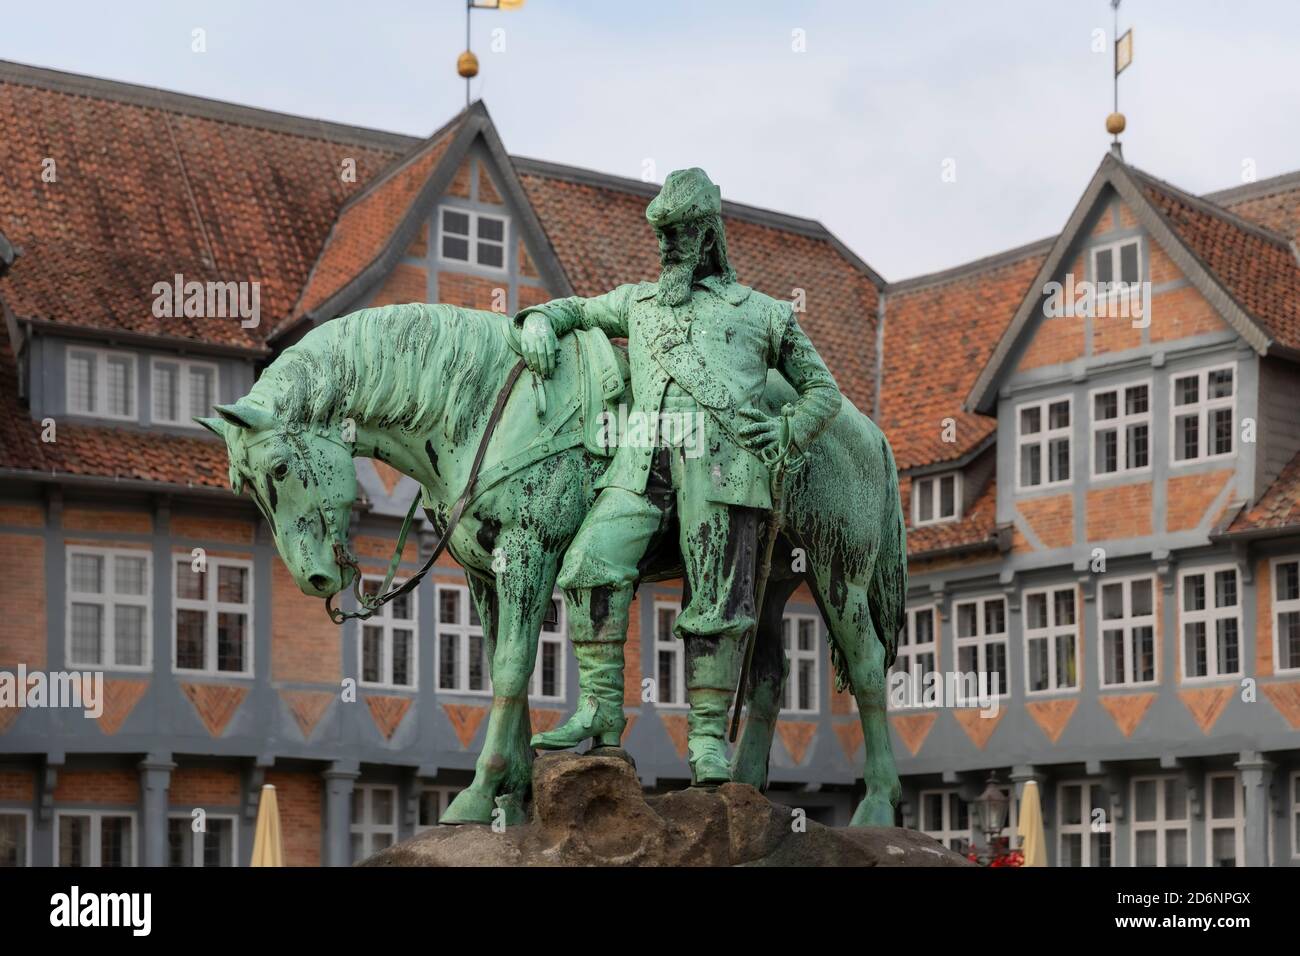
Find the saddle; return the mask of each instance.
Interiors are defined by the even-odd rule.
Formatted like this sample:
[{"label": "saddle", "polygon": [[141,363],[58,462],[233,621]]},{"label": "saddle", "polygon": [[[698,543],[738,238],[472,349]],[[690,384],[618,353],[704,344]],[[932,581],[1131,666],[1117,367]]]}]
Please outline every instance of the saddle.
[{"label": "saddle", "polygon": [[584,447],[591,453],[601,457],[612,457],[615,449],[607,445],[608,430],[602,416],[606,414],[617,417],[617,404],[626,391],[630,380],[630,369],[625,349],[613,346],[602,329],[576,330],[569,336],[574,340],[578,369],[579,404],[578,409]]}]

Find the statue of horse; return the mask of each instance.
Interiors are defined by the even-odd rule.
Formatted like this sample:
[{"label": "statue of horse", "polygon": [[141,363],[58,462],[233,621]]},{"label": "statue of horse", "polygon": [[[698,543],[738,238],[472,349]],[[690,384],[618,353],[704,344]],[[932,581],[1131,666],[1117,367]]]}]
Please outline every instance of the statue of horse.
[{"label": "statue of horse", "polygon": [[[454,504],[465,488],[498,396],[517,362],[507,316],[432,303],[366,309],[325,323],[288,348],[266,369],[248,395],[202,422],[226,441],[233,490],[247,490],[270,525],[280,556],[304,594],[326,598],[351,585],[355,567],[347,550],[349,521],[357,491],[353,457],[381,460],[421,484],[425,511],[438,534],[445,534]],[[903,622],[907,572],[904,522],[892,452],[881,430],[848,401],[786,481],[786,525],[776,547],[758,627],[746,698],[747,719],[733,758],[733,779],[764,789],[786,667],[781,638],[784,605],[801,582],[807,582],[825,620],[837,684],[850,687],[858,705],[865,741],[864,797],[852,817],[852,825],[892,825],[900,788],[886,722],[886,676]],[[596,332],[564,336],[555,375],[543,381],[525,373],[510,391],[486,448],[477,489],[448,540],[449,552],[464,567],[482,625],[494,697],[472,784],[455,798],[444,822],[490,822],[499,797],[521,802],[532,780],[528,684],[562,556],[595,497],[594,484],[609,461],[582,442],[581,407],[596,372],[578,337]],[[667,550],[645,568],[644,581],[680,576],[674,535]],[[764,401],[771,415],[795,397],[793,388],[772,372]]]}]

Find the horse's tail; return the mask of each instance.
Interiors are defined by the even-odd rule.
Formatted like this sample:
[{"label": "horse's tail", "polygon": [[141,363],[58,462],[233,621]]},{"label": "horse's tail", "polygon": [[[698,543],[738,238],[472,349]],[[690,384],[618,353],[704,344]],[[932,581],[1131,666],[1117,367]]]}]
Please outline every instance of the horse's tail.
[{"label": "horse's tail", "polygon": [[905,623],[905,608],[908,585],[906,531],[896,466],[890,445],[882,433],[880,437],[885,467],[886,486],[883,490],[882,501],[884,527],[868,587],[868,605],[874,629],[886,652],[885,668],[892,666],[896,657],[898,636]]}]

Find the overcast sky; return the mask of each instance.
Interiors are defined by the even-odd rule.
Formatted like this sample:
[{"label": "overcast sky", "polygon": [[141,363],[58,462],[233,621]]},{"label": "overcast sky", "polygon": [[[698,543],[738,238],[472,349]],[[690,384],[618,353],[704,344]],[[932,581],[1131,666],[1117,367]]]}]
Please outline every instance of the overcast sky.
[{"label": "overcast sky", "polygon": [[[474,46],[483,67],[472,94],[485,99],[509,152],[639,178],[651,161],[656,181],[680,165],[705,167],[729,198],[820,220],[889,280],[952,266],[1058,232],[1108,146],[1103,124],[1111,105],[1109,0],[806,0],[529,0],[522,11],[474,13]],[[431,132],[464,104],[464,84],[455,74],[455,58],[465,45],[463,0],[127,0],[6,4],[0,24],[0,58],[133,82],[299,114],[421,135]],[[1135,61],[1121,79],[1120,104],[1130,123],[1123,145],[1129,162],[1196,193],[1240,184],[1249,168],[1260,178],[1300,169],[1300,4],[1290,0],[1125,0],[1119,28],[1135,27]],[[205,30],[206,53],[191,51],[195,28]],[[1099,28],[1105,53],[1092,51]]]}]

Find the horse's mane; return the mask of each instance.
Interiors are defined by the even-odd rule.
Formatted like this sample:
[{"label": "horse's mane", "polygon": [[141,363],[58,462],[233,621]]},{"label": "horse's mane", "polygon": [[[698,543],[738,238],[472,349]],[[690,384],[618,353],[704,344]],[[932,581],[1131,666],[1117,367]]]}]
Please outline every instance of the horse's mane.
[{"label": "horse's mane", "polygon": [[348,418],[377,427],[398,427],[411,432],[428,432],[440,424],[446,437],[458,444],[466,440],[476,418],[490,409],[512,353],[502,329],[504,316],[442,304],[404,304],[365,309],[323,324],[285,351],[260,378],[248,396],[273,411],[279,420],[304,425],[335,425]]}]

